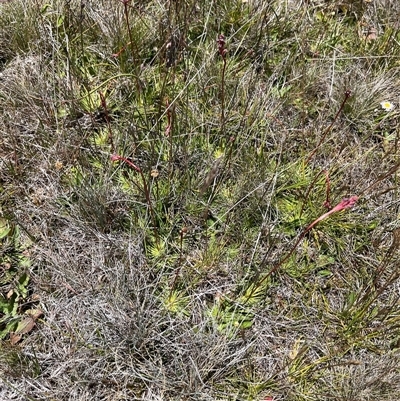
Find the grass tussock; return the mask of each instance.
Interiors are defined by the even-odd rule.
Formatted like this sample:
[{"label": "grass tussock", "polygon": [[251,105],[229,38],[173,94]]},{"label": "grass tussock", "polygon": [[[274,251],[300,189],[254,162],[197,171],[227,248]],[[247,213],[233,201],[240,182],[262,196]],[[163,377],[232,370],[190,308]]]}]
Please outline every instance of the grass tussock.
[{"label": "grass tussock", "polygon": [[400,391],[399,273],[398,269],[400,236],[398,187],[399,151],[400,64],[398,15],[400,8],[396,1],[161,1],[33,1],[11,0],[0,5],[0,399],[21,400],[389,400],[395,400]]}]

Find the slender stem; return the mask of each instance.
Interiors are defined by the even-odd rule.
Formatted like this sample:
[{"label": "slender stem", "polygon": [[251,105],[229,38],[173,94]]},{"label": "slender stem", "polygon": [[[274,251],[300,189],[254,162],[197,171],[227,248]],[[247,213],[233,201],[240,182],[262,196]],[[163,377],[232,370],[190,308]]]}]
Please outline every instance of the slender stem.
[{"label": "slender stem", "polygon": [[225,132],[225,82],[226,62],[226,57],[223,57],[223,65],[221,79],[221,132],[224,136]]},{"label": "slender stem", "polygon": [[159,243],[158,231],[157,230],[155,216],[154,211],[151,200],[150,193],[150,189],[148,185],[147,181],[141,168],[137,166],[131,161],[127,158],[119,155],[111,155],[111,161],[121,161],[127,164],[136,171],[140,174],[142,181],[143,186],[143,190],[149,210],[153,226],[153,230],[155,235],[156,242]]},{"label": "slender stem", "polygon": [[131,50],[133,61],[134,68],[135,72],[136,84],[137,93],[139,96],[141,92],[141,88],[139,78],[139,69],[137,63],[137,59],[138,51],[135,45],[135,43],[133,39],[132,30],[130,24],[129,15],[129,11],[128,6],[131,0],[121,0],[124,6],[124,13],[127,26],[130,43]]},{"label": "slender stem", "polygon": [[221,74],[221,94],[220,92],[221,100],[221,132],[224,136],[225,132],[225,75],[227,62],[226,58],[228,51],[225,46],[226,44],[225,40],[225,36],[222,34],[220,34],[217,39],[218,48],[218,52],[221,57],[222,57],[223,61],[223,66]]}]

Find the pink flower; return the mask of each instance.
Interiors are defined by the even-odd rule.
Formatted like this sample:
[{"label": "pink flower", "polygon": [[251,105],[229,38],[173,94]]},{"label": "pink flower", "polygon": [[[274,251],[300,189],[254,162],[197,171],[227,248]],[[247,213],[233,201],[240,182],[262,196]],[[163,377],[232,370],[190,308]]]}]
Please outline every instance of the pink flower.
[{"label": "pink flower", "polygon": [[225,61],[226,55],[228,51],[225,47],[225,36],[221,33],[218,37],[217,39],[218,49],[219,54],[221,55]]},{"label": "pink flower", "polygon": [[121,156],[114,154],[112,156],[111,154],[110,160],[114,162],[114,161],[118,161],[121,160]]},{"label": "pink flower", "polygon": [[331,212],[335,212],[352,207],[353,207],[358,200],[359,199],[358,196],[353,196],[349,198],[344,198],[338,205],[331,210]]},{"label": "pink flower", "polygon": [[113,162],[117,161],[121,161],[127,164],[136,171],[141,173],[141,169],[128,159],[122,156],[116,154],[112,154],[114,155],[111,155],[110,160]]},{"label": "pink flower", "polygon": [[330,216],[330,215],[340,211],[346,209],[353,207],[359,198],[357,197],[359,196],[353,196],[349,198],[344,198],[341,202],[329,211],[326,213],[322,215],[308,226],[305,232],[305,233],[312,229],[316,224]]}]

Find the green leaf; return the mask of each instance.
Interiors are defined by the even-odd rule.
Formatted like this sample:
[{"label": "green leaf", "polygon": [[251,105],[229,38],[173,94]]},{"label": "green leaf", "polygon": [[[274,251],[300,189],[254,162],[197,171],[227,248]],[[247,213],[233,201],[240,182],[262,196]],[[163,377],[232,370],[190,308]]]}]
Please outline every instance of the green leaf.
[{"label": "green leaf", "polygon": [[18,324],[18,321],[14,320],[8,322],[6,326],[3,330],[0,330],[0,339],[3,340],[10,332],[14,332]]},{"label": "green leaf", "polygon": [[253,323],[253,320],[245,320],[240,324],[240,328],[245,329],[252,327]]},{"label": "green leaf", "polygon": [[58,15],[57,22],[57,28],[59,28],[63,25],[65,18],[65,16],[64,15],[60,15],[59,17]]},{"label": "green leaf", "polygon": [[335,258],[331,256],[324,255],[320,255],[318,258],[316,265],[319,268],[332,264],[335,262]]},{"label": "green leaf", "polygon": [[41,14],[45,15],[47,12],[47,10],[52,6],[48,3],[45,3],[41,9]]},{"label": "green leaf", "polygon": [[23,255],[22,254],[19,258],[19,266],[22,267],[27,268],[31,266],[31,260],[27,257]]},{"label": "green leaf", "polygon": [[18,293],[14,291],[9,298],[5,298],[4,296],[0,296],[0,306],[2,313],[6,315],[7,316],[15,316],[17,313],[18,306],[18,302],[17,302],[19,298]]},{"label": "green leaf", "polygon": [[0,218],[0,240],[4,238],[10,233],[11,229],[9,226],[8,222],[6,219],[2,218]]},{"label": "green leaf", "polygon": [[8,310],[9,304],[7,299],[1,294],[0,295],[0,310],[2,313],[3,314],[8,314]]},{"label": "green leaf", "polygon": [[20,278],[19,278],[17,287],[18,291],[22,298],[24,298],[27,296],[27,292],[28,292],[27,288],[29,281],[30,278],[28,274],[27,273],[23,273]]},{"label": "green leaf", "polygon": [[332,275],[332,272],[329,270],[321,270],[317,272],[318,276],[323,277],[328,277]]}]

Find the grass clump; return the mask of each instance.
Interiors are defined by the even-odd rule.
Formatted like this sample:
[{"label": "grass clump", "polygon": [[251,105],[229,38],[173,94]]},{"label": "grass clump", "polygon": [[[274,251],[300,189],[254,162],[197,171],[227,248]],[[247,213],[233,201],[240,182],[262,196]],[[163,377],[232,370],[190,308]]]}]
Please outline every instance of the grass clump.
[{"label": "grass clump", "polygon": [[399,29],[393,16],[400,11],[397,2],[279,1],[153,1],[137,4],[131,1],[12,1],[0,2],[0,207],[1,274],[0,279],[0,399],[293,400],[394,400],[399,392],[398,203]]}]

